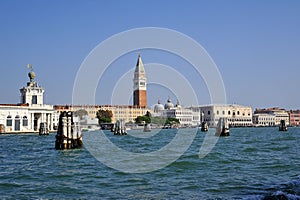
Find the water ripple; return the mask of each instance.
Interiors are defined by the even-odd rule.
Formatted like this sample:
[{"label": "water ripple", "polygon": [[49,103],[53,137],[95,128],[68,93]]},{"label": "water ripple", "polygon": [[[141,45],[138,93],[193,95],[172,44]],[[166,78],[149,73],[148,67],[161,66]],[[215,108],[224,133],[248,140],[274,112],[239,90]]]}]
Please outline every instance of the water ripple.
[{"label": "water ripple", "polygon": [[[116,199],[277,199],[283,198],[290,199],[300,199],[300,181],[299,174],[300,156],[299,142],[300,128],[290,128],[287,133],[278,132],[277,128],[236,128],[231,130],[231,136],[226,138],[220,138],[212,152],[200,160],[197,154],[204,138],[204,134],[200,131],[188,151],[175,162],[163,169],[149,173],[141,174],[128,174],[111,169],[102,164],[92,157],[85,148],[65,151],[58,151],[54,150],[55,133],[48,136],[41,136],[34,134],[12,135],[0,135],[0,199]],[[120,147],[132,152],[148,152],[156,150],[168,143],[177,134],[171,130],[164,130],[163,134],[159,133],[149,137],[135,137],[129,136],[117,137],[109,132],[105,132],[110,140]],[[121,165],[128,161],[124,160],[119,164]]]}]

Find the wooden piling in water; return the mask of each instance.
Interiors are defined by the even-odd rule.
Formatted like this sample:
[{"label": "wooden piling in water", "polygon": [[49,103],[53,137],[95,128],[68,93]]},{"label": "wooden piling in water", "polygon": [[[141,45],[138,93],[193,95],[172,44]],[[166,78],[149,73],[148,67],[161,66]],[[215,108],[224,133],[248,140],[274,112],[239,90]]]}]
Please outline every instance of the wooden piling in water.
[{"label": "wooden piling in water", "polygon": [[79,121],[79,117],[75,117],[73,116],[73,112],[63,112],[60,114],[59,121],[57,134],[56,136],[55,147],[57,150],[70,149],[78,148],[82,146],[82,136]]}]

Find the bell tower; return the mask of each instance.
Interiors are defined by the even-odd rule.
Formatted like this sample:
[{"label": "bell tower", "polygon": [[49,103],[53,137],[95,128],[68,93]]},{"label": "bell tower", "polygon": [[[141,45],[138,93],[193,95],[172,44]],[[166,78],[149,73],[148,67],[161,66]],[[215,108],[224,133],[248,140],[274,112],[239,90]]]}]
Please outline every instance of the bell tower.
[{"label": "bell tower", "polygon": [[147,92],[146,85],[146,75],[143,63],[139,52],[137,62],[134,74],[133,84],[133,105],[135,106],[146,107],[147,105],[147,97],[146,90]]},{"label": "bell tower", "polygon": [[35,74],[33,70],[33,68],[29,63],[27,66],[30,70],[30,73],[29,71],[28,76],[30,80],[31,81],[27,82],[27,86],[20,89],[21,97],[21,103],[24,104],[28,103],[30,106],[33,105],[40,105],[44,104],[43,100],[44,88],[40,87],[34,79],[36,75]]}]

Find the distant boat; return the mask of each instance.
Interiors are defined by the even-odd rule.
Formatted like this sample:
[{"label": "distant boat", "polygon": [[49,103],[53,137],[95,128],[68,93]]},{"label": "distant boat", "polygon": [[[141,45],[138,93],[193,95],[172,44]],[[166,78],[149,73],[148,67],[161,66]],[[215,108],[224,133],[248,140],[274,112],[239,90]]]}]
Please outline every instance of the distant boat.
[{"label": "distant boat", "polygon": [[208,126],[207,122],[202,122],[201,125],[201,131],[203,132],[207,132],[208,130]]},{"label": "distant boat", "polygon": [[144,132],[151,132],[151,128],[150,124],[145,124],[144,128]]},{"label": "distant boat", "polygon": [[279,127],[279,131],[287,131],[287,127],[285,121],[286,120],[281,120],[280,123]]},{"label": "distant boat", "polygon": [[227,119],[228,118],[220,118],[218,122],[215,135],[218,136],[229,136],[229,125]]}]

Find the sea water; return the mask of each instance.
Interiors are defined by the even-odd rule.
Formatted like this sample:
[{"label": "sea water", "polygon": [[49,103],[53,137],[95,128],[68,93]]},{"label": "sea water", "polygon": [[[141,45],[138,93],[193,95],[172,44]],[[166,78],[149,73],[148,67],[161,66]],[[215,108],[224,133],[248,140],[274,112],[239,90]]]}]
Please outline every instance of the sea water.
[{"label": "sea water", "polygon": [[[106,166],[93,157],[86,148],[70,150],[54,150],[55,133],[45,136],[40,136],[36,134],[30,134],[0,135],[0,199],[273,199],[277,198],[288,199],[300,199],[300,151],[300,128],[289,128],[287,132],[279,132],[277,126],[268,128],[231,128],[229,137],[220,137],[215,146],[209,154],[203,158],[199,158],[198,154],[206,133],[198,131],[192,144],[180,158],[168,166],[155,171],[144,173],[125,173]],[[161,148],[174,138],[178,129],[165,129],[150,137],[134,137],[134,134],[152,134],[132,129],[127,136],[115,136],[109,131],[104,131],[105,135],[117,146],[128,151],[139,153],[150,152]],[[98,131],[84,132],[99,137]],[[192,129],[186,129],[183,131],[195,131]],[[210,128],[210,132],[215,130]]]}]

